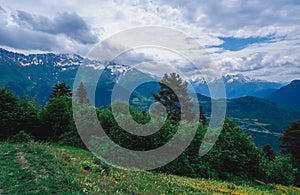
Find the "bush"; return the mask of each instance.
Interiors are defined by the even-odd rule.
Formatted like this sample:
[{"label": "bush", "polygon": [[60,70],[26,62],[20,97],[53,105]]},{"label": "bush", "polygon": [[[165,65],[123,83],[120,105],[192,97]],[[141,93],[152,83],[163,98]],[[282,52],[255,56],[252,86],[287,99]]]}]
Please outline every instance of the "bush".
[{"label": "bush", "polygon": [[42,111],[40,116],[40,120],[42,124],[42,129],[38,134],[38,138],[42,140],[51,141],[57,142],[60,135],[64,133],[69,131],[71,126],[74,121],[73,122],[72,104],[71,99],[67,97],[57,97],[48,102],[44,109]]},{"label": "bush", "polygon": [[63,145],[67,146],[65,145],[81,148],[85,148],[85,146],[80,137],[77,131],[76,130],[76,129],[72,130],[71,130],[67,132],[66,132],[59,136],[58,141],[59,139],[58,143],[59,145]]},{"label": "bush", "polygon": [[28,134],[24,131],[23,130],[18,133],[12,136],[11,140],[10,141],[14,143],[29,142],[33,140],[33,138]]},{"label": "bush", "polygon": [[246,179],[252,179],[256,178],[258,174],[261,155],[261,151],[256,146],[251,136],[246,133],[239,128],[231,119],[227,119],[224,124],[222,131],[215,145],[205,157],[204,155],[204,160],[209,161],[213,169],[217,171],[221,179],[230,179],[236,177]]},{"label": "bush", "polygon": [[294,179],[294,177],[297,171],[296,169],[293,169],[290,157],[286,156],[277,156],[274,161],[269,163],[267,166],[268,169],[267,170],[266,174],[267,178],[267,182],[280,184],[287,185],[291,185]]},{"label": "bush", "polygon": [[4,140],[17,133],[18,132],[15,127],[18,120],[17,113],[18,115],[18,98],[13,92],[9,91],[6,87],[2,87],[0,85],[0,134],[0,140]]}]

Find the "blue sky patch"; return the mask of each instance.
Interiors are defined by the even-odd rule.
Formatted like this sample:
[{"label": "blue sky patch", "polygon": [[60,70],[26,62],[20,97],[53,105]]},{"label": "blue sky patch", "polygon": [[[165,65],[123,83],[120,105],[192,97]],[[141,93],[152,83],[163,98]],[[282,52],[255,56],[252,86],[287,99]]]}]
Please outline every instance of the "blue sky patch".
[{"label": "blue sky patch", "polygon": [[260,43],[267,42],[273,39],[271,36],[267,36],[269,37],[255,37],[243,38],[225,37],[217,37],[220,39],[224,41],[224,43],[216,47],[221,48],[222,48],[226,50],[233,51],[237,51],[247,47],[249,45],[256,43]]}]

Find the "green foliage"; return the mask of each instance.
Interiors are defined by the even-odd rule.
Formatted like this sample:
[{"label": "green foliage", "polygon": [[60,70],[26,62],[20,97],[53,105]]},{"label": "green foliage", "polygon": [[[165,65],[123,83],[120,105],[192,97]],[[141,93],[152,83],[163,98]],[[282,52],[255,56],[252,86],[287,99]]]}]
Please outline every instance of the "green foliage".
[{"label": "green foliage", "polygon": [[[1,139],[10,139],[14,142],[27,142],[32,140],[31,134],[40,140],[55,142],[61,145],[66,145],[84,148],[85,147],[81,139],[90,145],[104,138],[99,133],[97,118],[101,125],[107,135],[116,143],[121,146],[132,150],[143,151],[150,150],[161,146],[169,142],[178,131],[179,124],[175,122],[177,112],[166,120],[158,116],[153,116],[144,111],[140,111],[124,102],[120,101],[116,101],[108,109],[102,108],[97,108],[78,99],[73,100],[73,104],[77,109],[73,112],[71,99],[68,94],[55,96],[46,105],[43,109],[33,101],[29,101],[26,97],[20,100],[12,93],[5,88],[0,88]],[[260,180],[288,185],[292,183],[295,172],[288,157],[284,156],[279,156],[275,158],[271,147],[265,147],[264,152],[260,149],[256,147],[251,137],[243,131],[231,120],[227,119],[224,123],[223,128],[218,140],[211,150],[205,156],[199,157],[198,151],[208,127],[199,122],[195,136],[191,143],[188,147],[180,156],[170,163],[154,171],[185,176],[232,180],[247,180],[260,179]],[[286,153],[292,154],[294,164],[299,159],[298,142],[299,121],[295,121],[285,130],[282,139]],[[93,161],[86,161],[80,165],[84,170],[89,171],[107,172],[105,166],[100,165],[100,167]],[[180,143],[184,143],[189,136],[188,131],[194,128],[193,124],[188,121],[180,121],[181,128],[187,130],[182,133],[178,134]],[[124,128],[136,131],[141,131],[150,132],[152,128],[159,130],[147,136],[138,136],[125,131]],[[182,80],[173,75],[178,86],[182,84]],[[165,99],[161,97],[162,102],[169,103],[176,99]],[[144,124],[142,129],[136,128],[136,124]],[[73,118],[73,114],[77,117],[76,126]],[[172,146],[175,150],[179,148],[179,144]],[[55,86],[53,91],[59,93]],[[166,109],[171,106],[166,104]],[[119,190],[124,191],[123,186]],[[81,137],[78,134],[77,129],[80,133]],[[129,115],[126,114],[129,109]]]},{"label": "green foliage", "polygon": [[[195,136],[192,142],[186,150],[176,159],[170,163],[156,170],[156,171],[165,173],[181,175],[193,177],[200,177],[231,180],[252,180],[256,178],[266,181],[268,180],[281,183],[281,179],[287,179],[291,174],[291,170],[283,167],[283,170],[287,171],[286,175],[282,174],[278,174],[278,180],[270,179],[274,175],[276,171],[270,172],[271,170],[275,170],[276,164],[281,162],[279,159],[274,162],[270,162],[262,150],[256,147],[251,136],[243,131],[230,119],[226,119],[222,130],[218,140],[211,150],[205,156],[199,157],[198,152],[201,142],[208,128],[200,123]],[[111,110],[102,108],[97,110],[101,125],[112,140],[116,143],[123,147],[134,150],[147,150],[156,148],[161,146],[168,142],[174,135],[177,131],[178,125],[169,120],[166,121],[159,131],[149,136],[136,136],[125,131],[115,121],[115,117],[128,128],[134,126],[128,117],[133,117],[135,121],[141,123],[149,120],[146,116],[125,103],[120,102],[116,102],[118,110],[113,115]],[[159,118],[151,118],[150,124],[154,126],[159,122]],[[188,130],[192,128],[188,122],[182,122],[182,126]],[[129,108],[131,116],[126,116],[121,113]],[[187,135],[181,135],[183,141]],[[287,168],[290,165],[286,164]]]},{"label": "green foliage", "polygon": [[[281,133],[284,128],[292,121],[299,119],[300,111],[286,106],[277,104],[263,99],[248,96],[245,97],[227,100],[227,104],[226,115],[233,118],[243,130],[248,131],[252,135],[257,146],[262,147],[267,144],[271,144],[276,154],[282,149],[279,147],[280,141],[276,138],[278,137],[271,134],[260,133],[249,131],[252,129],[256,129],[262,131],[268,130],[272,132]],[[210,116],[211,110],[211,101],[208,97],[198,94],[199,103],[203,106],[204,111]]]},{"label": "green foliage", "polygon": [[34,137],[38,136],[38,133],[41,127],[41,124],[39,118],[41,111],[41,107],[33,100],[30,101],[26,95],[22,100],[19,101],[18,108],[18,119],[16,122],[15,127],[19,132],[19,130],[23,130],[29,134],[34,136]]},{"label": "green foliage", "polygon": [[[72,129],[73,134],[75,137],[74,133],[76,133],[77,138],[74,140],[80,140],[82,143],[81,139],[83,140],[85,144],[88,144],[92,136],[96,135],[99,133],[97,116],[97,112],[96,108],[90,105],[85,104],[81,104],[77,99],[73,99],[73,108],[77,108],[73,110],[73,115],[76,120],[76,127],[74,123],[73,122]],[[80,132],[80,138],[79,136],[78,132],[79,134]]]},{"label": "green foliage", "polygon": [[2,143],[0,145],[0,162],[1,166],[0,173],[0,186],[1,194],[79,194],[80,190],[80,186],[73,182],[73,180],[69,175],[70,170],[64,167],[58,156],[57,152],[51,147],[45,144],[41,144],[33,142],[18,144]]},{"label": "green foliage", "polygon": [[267,164],[267,182],[274,183],[279,183],[285,185],[291,185],[294,179],[295,174],[297,170],[292,167],[291,159],[289,157],[280,155],[275,158],[274,161],[271,162]]},{"label": "green foliage", "polygon": [[300,165],[300,146],[299,142],[300,138],[300,120],[299,120],[292,122],[284,131],[282,136],[278,139],[280,139],[282,143],[281,146],[283,149],[283,153],[286,154],[290,154],[292,157],[294,166],[298,168]]},{"label": "green foliage", "polygon": [[76,128],[73,128],[68,131],[62,134],[58,137],[58,142],[56,142],[60,145],[71,146],[81,148],[85,148],[84,144],[81,139],[78,133]]},{"label": "green foliage", "polygon": [[[179,75],[180,74],[172,73],[169,75],[165,74],[161,82],[159,82],[160,88],[158,92],[158,94],[152,93],[152,94],[156,101],[160,102],[163,106],[164,105],[167,111],[169,119],[176,121],[179,121],[181,117],[182,118],[184,117],[186,120],[194,117],[192,110],[193,105],[191,101],[191,98],[187,92],[187,88],[188,84],[185,80],[184,82]],[[185,116],[181,116],[182,113],[186,114],[185,115]]]},{"label": "green foliage", "polygon": [[77,89],[77,96],[79,100],[80,103],[83,104],[87,104],[89,105],[90,103],[90,101],[87,97],[87,91],[83,83],[84,82],[80,82],[80,84],[78,88]]},{"label": "green foliage", "polygon": [[255,145],[251,136],[247,134],[243,131],[231,120],[227,119],[224,124],[222,131],[216,144],[210,152],[210,153],[214,154],[207,160],[211,163],[213,168],[217,170],[221,178],[230,179],[231,176],[239,177],[248,179],[249,178],[254,178],[259,168],[260,151]]},{"label": "green foliage", "polygon": [[72,95],[71,91],[71,87],[65,84],[67,83],[64,82],[60,82],[62,83],[56,84],[55,85],[52,92],[50,96],[51,99],[49,100],[53,100],[52,99],[66,96],[67,97],[71,97]]},{"label": "green foliage", "polygon": [[[144,114],[133,107],[124,102],[117,101],[113,103],[115,108],[114,113],[109,109],[98,109],[97,111],[100,122],[102,127],[105,131],[108,136],[116,143],[124,147],[134,150],[140,150],[142,151],[156,148],[165,144],[176,133],[177,127],[173,122],[169,120],[165,121],[165,122],[161,128],[159,128],[163,121],[159,118],[152,118],[150,122],[150,116]],[[149,132],[153,129],[160,130],[148,136],[139,136],[129,133],[122,128],[128,128],[132,130],[140,131],[140,130]],[[136,123],[143,124],[148,123],[143,129],[131,129],[136,127]],[[127,109],[131,112],[129,116],[125,114]],[[122,124],[121,128],[117,122],[116,123],[116,118]]]},{"label": "green foliage", "polygon": [[33,100],[29,101],[28,97],[26,95],[23,99],[19,100],[17,96],[16,96],[10,91],[5,88],[0,88],[0,117],[1,115],[0,122],[0,139],[9,139],[13,135],[17,133],[22,130],[29,134],[34,135],[38,131],[40,127],[39,114],[41,110],[40,106]]},{"label": "green foliage", "polygon": [[273,161],[275,159],[275,155],[271,145],[270,144],[266,144],[268,145],[264,146],[263,150],[266,156],[269,161]]},{"label": "green foliage", "polygon": [[[70,147],[52,146],[31,142],[27,144],[11,144],[3,141],[0,145],[0,162],[1,166],[0,173],[0,190],[2,194],[252,194],[300,194],[299,188],[274,184],[267,184],[260,181],[250,182],[240,181],[235,183],[210,179],[180,177],[172,175],[153,173],[144,171],[128,170],[123,170],[112,167],[108,167],[109,172],[103,173],[103,161],[94,157],[92,153],[81,149]],[[27,164],[23,168],[19,159],[25,159]]]},{"label": "green foliage", "polygon": [[62,97],[55,98],[48,102],[43,110],[42,110],[40,118],[42,124],[42,128],[39,133],[39,139],[46,140],[58,141],[59,136],[66,132],[70,131],[70,128],[74,122],[73,119],[71,105],[71,99],[67,97],[64,96]]},{"label": "green foliage", "polygon": [[263,99],[252,97],[242,97],[244,98],[239,98],[227,101],[228,105],[228,115],[232,117],[241,118],[258,119],[258,121],[263,123],[270,124],[267,128],[272,131],[281,133],[283,128],[292,120],[299,118],[300,111],[292,108],[274,103]]},{"label": "green foliage", "polygon": [[282,143],[281,146],[283,149],[281,153],[290,155],[292,159],[292,166],[298,169],[298,173],[296,174],[295,181],[294,180],[295,185],[300,186],[300,146],[299,142],[300,138],[300,119],[289,124],[289,126],[284,130],[283,135],[284,136],[279,137],[279,139],[281,142]]},{"label": "green foliage", "polygon": [[24,131],[23,130],[19,131],[15,136],[14,134],[10,140],[10,141],[14,143],[21,142],[28,142],[33,141],[33,140],[32,136],[31,136]]},{"label": "green foliage", "polygon": [[255,145],[251,137],[244,132],[231,120],[227,119],[224,124],[221,134],[219,136],[218,140],[211,150],[205,155],[201,157],[198,156],[198,151],[202,140],[206,132],[206,128],[200,125],[193,141],[184,153],[181,155],[174,161],[159,170],[164,172],[182,175],[187,175],[193,177],[201,177],[219,179],[225,179],[229,180],[236,179],[254,179],[260,175],[260,164],[261,152]]},{"label": "green foliage", "polygon": [[97,166],[92,162],[88,161],[84,161],[81,163],[81,167],[85,170],[95,170]]},{"label": "green foliage", "polygon": [[0,133],[0,137],[2,140],[5,139],[14,134],[18,132],[15,128],[15,123],[17,119],[18,111],[18,98],[12,92],[8,90],[4,87],[0,87]]}]

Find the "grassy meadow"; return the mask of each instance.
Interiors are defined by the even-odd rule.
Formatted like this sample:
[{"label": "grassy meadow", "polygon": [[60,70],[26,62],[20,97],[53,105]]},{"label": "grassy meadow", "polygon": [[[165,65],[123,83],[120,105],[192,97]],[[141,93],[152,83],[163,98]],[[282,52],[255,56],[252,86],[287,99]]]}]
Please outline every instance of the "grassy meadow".
[{"label": "grassy meadow", "polygon": [[258,180],[251,182],[237,182],[231,183],[227,181],[220,181],[197,178],[196,179],[165,174],[134,170],[123,170],[106,165],[88,151],[76,148],[59,146],[34,142],[24,143],[18,143],[0,142],[0,194],[242,194],[300,194],[300,189],[295,187],[272,184],[266,184]]}]

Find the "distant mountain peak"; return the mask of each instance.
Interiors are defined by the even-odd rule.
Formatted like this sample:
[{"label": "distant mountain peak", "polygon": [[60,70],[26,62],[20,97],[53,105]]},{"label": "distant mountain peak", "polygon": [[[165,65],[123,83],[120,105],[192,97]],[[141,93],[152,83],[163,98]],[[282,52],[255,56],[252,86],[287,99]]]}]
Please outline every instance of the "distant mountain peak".
[{"label": "distant mountain peak", "polygon": [[250,82],[255,80],[253,79],[252,79],[249,77],[242,74],[228,74],[225,76],[223,76],[223,79],[225,83],[231,83],[235,81],[242,82]]},{"label": "distant mountain peak", "polygon": [[0,48],[0,56],[4,56],[15,62],[21,66],[27,66],[38,65],[51,64],[55,66],[78,66],[83,62],[84,58],[76,54],[55,54],[51,53],[37,54],[32,54],[26,55],[19,53],[9,51]]},{"label": "distant mountain peak", "polygon": [[[242,83],[247,82],[258,81],[254,79],[252,79],[249,77],[242,74],[227,74],[223,76],[222,77],[223,81],[225,84],[229,84],[234,82],[238,82]],[[192,83],[197,84],[203,84],[207,83],[203,77],[199,77],[201,78],[193,78],[191,79]],[[210,81],[212,83],[217,81],[220,79],[218,79]]]},{"label": "distant mountain peak", "polygon": [[[242,74],[227,74],[222,77],[222,80],[216,80],[212,81],[212,84],[217,83],[223,80],[226,91],[226,94],[229,99],[241,97],[248,96],[253,96],[262,98],[266,97],[284,85],[281,83],[272,82],[261,80],[254,79],[249,77]],[[193,80],[192,81],[192,85],[196,88],[197,92],[207,96],[210,96],[210,92],[208,86],[209,83],[207,83],[202,79],[204,78],[198,78]]]},{"label": "distant mountain peak", "polygon": [[49,65],[62,67],[75,66],[79,66],[82,64],[87,65],[85,66],[91,67],[98,70],[107,69],[105,70],[110,70],[113,75],[113,73],[117,73],[119,74],[127,72],[130,68],[130,66],[128,65],[119,64],[114,62],[103,62],[95,60],[92,60],[88,59],[76,54],[67,54],[69,53],[63,54],[46,53],[42,54],[32,54],[26,55],[5,50],[5,49],[0,48],[0,58],[4,57],[8,58],[21,66],[43,65],[45,64]]}]

